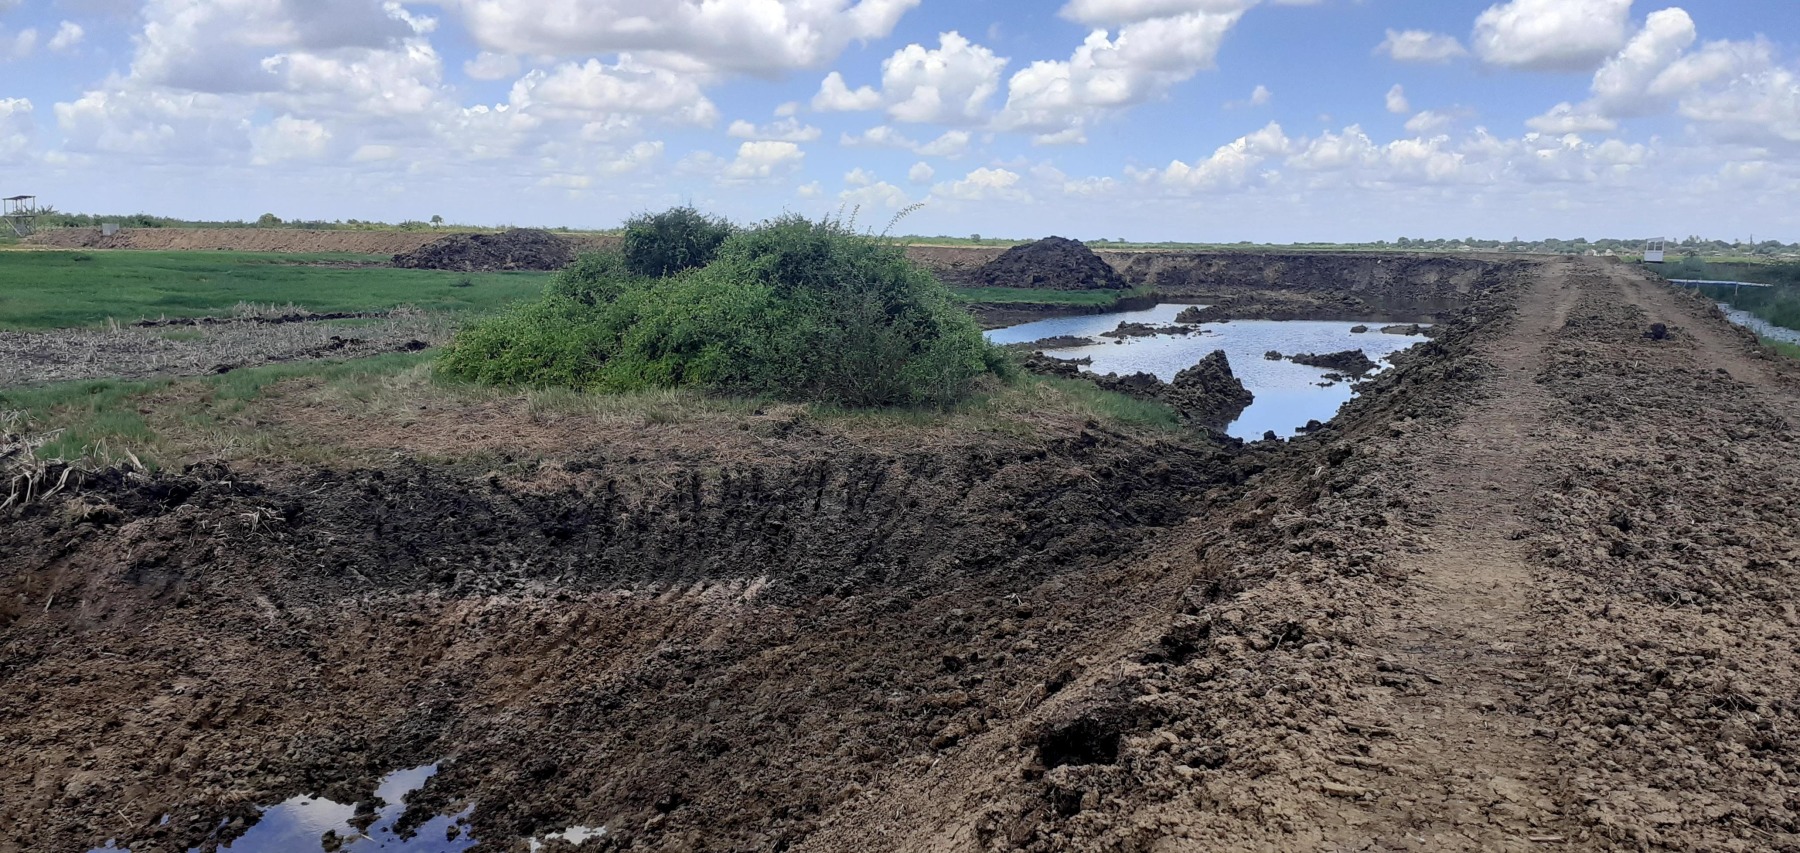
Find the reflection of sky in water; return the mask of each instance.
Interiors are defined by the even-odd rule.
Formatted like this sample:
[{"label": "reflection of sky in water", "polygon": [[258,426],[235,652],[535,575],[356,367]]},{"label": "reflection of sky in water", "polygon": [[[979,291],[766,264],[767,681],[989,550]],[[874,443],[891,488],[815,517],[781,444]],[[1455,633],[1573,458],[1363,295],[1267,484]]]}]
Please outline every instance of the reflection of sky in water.
[{"label": "reflection of sky in water", "polygon": [[435,764],[388,774],[375,792],[386,804],[377,811],[377,820],[362,834],[349,824],[355,813],[354,807],[323,799],[297,797],[265,809],[257,823],[234,842],[218,849],[235,853],[284,853],[322,849],[321,839],[327,831],[335,831],[339,837],[352,839],[338,849],[352,853],[368,851],[405,851],[409,853],[457,853],[474,847],[477,841],[461,830],[454,839],[446,839],[449,828],[467,818],[468,810],[457,816],[438,816],[422,825],[411,839],[401,839],[394,833],[394,824],[405,810],[404,797],[418,789],[438,770]]},{"label": "reflection of sky in water", "polygon": [[1046,351],[1058,358],[1093,358],[1090,369],[1098,374],[1147,372],[1167,381],[1214,350],[1224,350],[1236,375],[1257,399],[1229,429],[1230,435],[1249,440],[1260,439],[1267,430],[1289,438],[1310,420],[1329,421],[1354,394],[1348,382],[1328,388],[1317,387],[1328,371],[1283,361],[1274,363],[1264,358],[1266,351],[1325,354],[1358,348],[1383,365],[1389,356],[1423,342],[1424,338],[1382,334],[1376,324],[1367,334],[1348,331],[1359,323],[1331,321],[1236,321],[1203,325],[1192,335],[1126,339],[1122,344],[1097,337],[1124,322],[1168,325],[1186,305],[1166,304],[1144,311],[1050,319],[989,332],[987,337],[995,343],[1021,343],[1065,335],[1104,340],[1098,345]]},{"label": "reflection of sky in water", "polygon": [[[355,807],[320,798],[297,797],[264,809],[258,821],[238,839],[217,849],[234,853],[299,853],[303,851],[322,851],[325,832],[335,832],[344,842],[338,849],[347,853],[366,853],[370,851],[400,851],[404,853],[459,853],[477,846],[466,823],[473,807],[453,816],[437,816],[423,824],[410,839],[399,838],[393,828],[405,809],[404,798],[422,787],[437,771],[437,764],[389,773],[377,787],[376,796],[384,802],[366,833],[359,832],[349,823],[355,816]],[[546,840],[563,840],[575,844],[606,836],[607,828],[578,826],[527,841],[530,850],[540,849]],[[95,848],[88,853],[130,853],[129,849],[110,839],[104,847]],[[458,829],[455,838],[448,837],[451,827]]]}]

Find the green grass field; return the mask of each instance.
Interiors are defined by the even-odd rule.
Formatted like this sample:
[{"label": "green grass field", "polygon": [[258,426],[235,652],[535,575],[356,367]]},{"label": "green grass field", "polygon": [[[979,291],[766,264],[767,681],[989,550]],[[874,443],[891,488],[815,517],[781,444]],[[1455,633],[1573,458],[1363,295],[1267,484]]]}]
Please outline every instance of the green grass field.
[{"label": "green grass field", "polygon": [[103,325],[109,318],[123,323],[143,318],[227,315],[240,302],[301,306],[317,312],[379,311],[405,305],[431,310],[480,312],[541,293],[548,274],[525,272],[471,274],[386,268],[372,264],[384,258],[358,255],[319,254],[303,255],[223,252],[90,252],[0,251],[0,329],[48,329]]}]

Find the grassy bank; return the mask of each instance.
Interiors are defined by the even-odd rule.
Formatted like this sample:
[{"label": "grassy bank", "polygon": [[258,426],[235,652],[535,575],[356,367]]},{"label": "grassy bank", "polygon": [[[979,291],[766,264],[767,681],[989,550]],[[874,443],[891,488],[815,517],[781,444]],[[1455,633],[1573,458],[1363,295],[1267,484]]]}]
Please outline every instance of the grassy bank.
[{"label": "grassy bank", "polygon": [[[245,369],[218,376],[137,381],[98,380],[0,390],[0,426],[27,434],[52,436],[36,456],[104,464],[133,455],[154,469],[210,458],[257,463],[330,464],[391,457],[393,451],[341,445],[344,436],[389,435],[402,444],[412,431],[503,418],[518,419],[518,430],[498,429],[503,436],[555,421],[570,424],[569,436],[594,436],[610,430],[671,426],[693,432],[742,430],[769,410],[866,438],[895,433],[1031,435],[1050,424],[1097,421],[1117,427],[1178,432],[1179,420],[1168,407],[1101,390],[1090,383],[1023,376],[1010,381],[991,380],[969,397],[947,408],[894,407],[852,408],[710,394],[694,389],[663,389],[624,393],[599,393],[560,389],[500,389],[444,379],[434,371],[430,352],[387,355],[351,361],[292,363]],[[461,446],[453,455],[473,457],[493,454],[494,446]]]},{"label": "grassy bank", "polygon": [[463,273],[385,268],[372,263],[386,258],[329,254],[296,255],[223,252],[86,252],[0,251],[0,329],[49,329],[102,325],[110,319],[125,323],[142,318],[227,315],[237,303],[296,304],[318,312],[357,312],[386,310],[402,305],[457,312],[488,311],[541,292],[548,275],[541,273]]}]

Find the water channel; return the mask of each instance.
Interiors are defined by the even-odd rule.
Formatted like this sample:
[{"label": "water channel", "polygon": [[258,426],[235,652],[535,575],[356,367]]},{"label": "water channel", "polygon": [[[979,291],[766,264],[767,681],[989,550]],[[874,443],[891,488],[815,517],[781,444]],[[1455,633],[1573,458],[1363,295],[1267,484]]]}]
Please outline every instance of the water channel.
[{"label": "water channel", "polygon": [[[1255,401],[1229,428],[1230,436],[1257,441],[1269,430],[1284,438],[1294,436],[1309,420],[1328,421],[1356,394],[1350,382],[1337,382],[1325,387],[1327,370],[1264,358],[1266,352],[1326,354],[1359,348],[1385,368],[1393,355],[1424,342],[1425,338],[1380,333],[1380,325],[1344,321],[1273,321],[1247,320],[1199,325],[1194,334],[1128,338],[1119,342],[1099,336],[1125,322],[1168,326],[1188,304],[1163,304],[1149,310],[1044,320],[987,332],[989,340],[1001,344],[1030,342],[1058,336],[1086,337],[1102,343],[1044,351],[1057,358],[1093,358],[1090,370],[1099,374],[1147,372],[1167,381],[1214,350],[1224,350],[1238,379],[1255,395]],[[1368,333],[1352,333],[1352,327],[1370,325]]]}]

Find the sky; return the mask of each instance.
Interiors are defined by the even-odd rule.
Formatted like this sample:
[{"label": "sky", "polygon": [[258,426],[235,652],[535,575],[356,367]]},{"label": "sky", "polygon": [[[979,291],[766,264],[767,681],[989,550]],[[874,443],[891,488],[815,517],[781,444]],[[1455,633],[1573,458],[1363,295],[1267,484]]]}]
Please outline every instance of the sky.
[{"label": "sky", "polygon": [[220,219],[426,220],[485,225],[614,227],[630,214],[688,203],[742,221],[854,211],[858,226],[880,232],[903,210],[896,233],[1222,242],[1367,241],[1402,238],[1682,237],[1800,241],[1800,1],[1774,0],[1242,0],[0,0],[0,194],[32,193],[60,210]]}]

